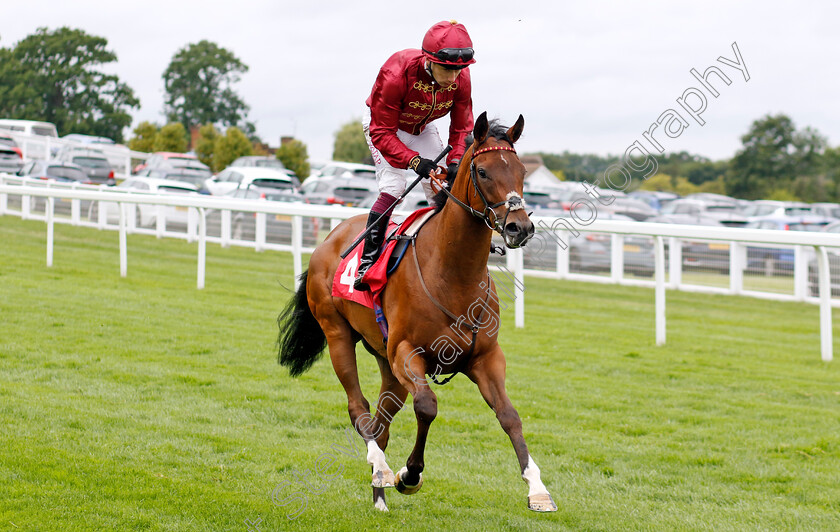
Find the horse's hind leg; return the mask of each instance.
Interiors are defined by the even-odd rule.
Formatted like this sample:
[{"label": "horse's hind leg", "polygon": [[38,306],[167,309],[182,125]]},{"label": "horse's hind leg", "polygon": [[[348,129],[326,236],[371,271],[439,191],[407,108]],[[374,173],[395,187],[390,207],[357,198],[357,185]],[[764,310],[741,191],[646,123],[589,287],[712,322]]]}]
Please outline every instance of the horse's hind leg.
[{"label": "horse's hind leg", "polygon": [[540,470],[534,462],[528,451],[522,431],[522,423],[505,390],[505,358],[500,348],[496,346],[495,350],[481,358],[481,363],[471,365],[466,374],[478,387],[487,404],[493,409],[503,429],[508,435],[512,443],[519,462],[522,476],[529,488],[528,498],[529,504],[529,509],[542,512],[550,512],[557,511],[557,507],[540,478]]},{"label": "horse's hind leg", "polygon": [[324,327],[324,322],[319,320],[326,336],[330,355],[334,370],[348,397],[348,412],[352,423],[357,432],[362,436],[368,448],[367,461],[373,466],[372,483],[373,487],[394,487],[394,473],[387,464],[385,459],[385,455],[376,443],[377,434],[371,430],[373,424],[369,409],[369,404],[362,392],[359,381],[356,361],[355,344],[352,340],[353,331],[344,319],[340,317],[336,320],[331,320],[328,327]]}]

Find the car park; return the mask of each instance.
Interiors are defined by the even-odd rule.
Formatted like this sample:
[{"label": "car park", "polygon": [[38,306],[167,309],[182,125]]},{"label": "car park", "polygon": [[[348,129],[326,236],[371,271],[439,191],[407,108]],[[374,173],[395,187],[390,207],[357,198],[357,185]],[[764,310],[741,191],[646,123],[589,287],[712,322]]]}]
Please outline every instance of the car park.
[{"label": "car park", "polygon": [[669,203],[660,211],[659,215],[648,220],[652,222],[694,225],[729,226],[734,227],[743,226],[746,222],[746,218],[737,213],[737,203],[721,202],[708,202],[695,199],[683,198]]},{"label": "car park", "polygon": [[0,119],[0,130],[4,130],[13,132],[17,134],[28,135],[43,136],[57,138],[58,136],[56,127],[53,123],[40,121],[9,119]]},{"label": "car park", "polygon": [[834,203],[814,203],[810,205],[812,215],[840,219],[840,204]]},{"label": "car park", "polygon": [[23,158],[23,154],[21,149],[18,145],[14,138],[10,135],[0,130],[0,147],[5,147],[10,149],[16,152],[21,159]]},{"label": "car park", "polygon": [[35,160],[27,163],[19,170],[18,175],[24,177],[35,179],[48,180],[71,183],[95,184],[89,177],[82,167],[72,163],[52,161]]},{"label": "car park", "polygon": [[247,188],[251,186],[263,187],[284,190],[296,190],[295,184],[292,178],[283,170],[261,167],[228,167],[217,175],[205,180],[204,186],[212,195],[223,195],[237,188]]},{"label": "car park", "polygon": [[637,190],[632,192],[628,193],[628,197],[634,199],[644,202],[657,212],[661,211],[662,208],[670,202],[680,198],[678,194],[672,192],[640,190]]},{"label": "car park", "polygon": [[242,156],[233,161],[228,167],[248,167],[271,168],[281,170],[287,170],[284,164],[280,160],[275,157],[267,156]]},{"label": "car park", "polygon": [[[748,246],[747,251],[747,258],[746,271],[752,273],[768,276],[781,275],[792,275],[794,268],[794,251],[792,247],[778,248],[770,247]],[[747,224],[746,228],[791,231],[805,231],[814,232],[821,231],[827,226],[831,224],[833,220],[829,218],[810,216],[768,216],[753,221]]]}]

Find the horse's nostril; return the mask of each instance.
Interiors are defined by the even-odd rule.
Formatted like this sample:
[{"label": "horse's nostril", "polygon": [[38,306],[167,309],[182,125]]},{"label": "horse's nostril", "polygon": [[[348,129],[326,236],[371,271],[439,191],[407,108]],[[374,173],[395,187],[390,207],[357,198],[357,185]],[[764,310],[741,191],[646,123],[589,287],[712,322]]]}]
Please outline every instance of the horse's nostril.
[{"label": "horse's nostril", "polygon": [[513,236],[517,235],[520,231],[520,230],[517,224],[513,222],[509,223],[505,226],[505,232],[510,235]]}]

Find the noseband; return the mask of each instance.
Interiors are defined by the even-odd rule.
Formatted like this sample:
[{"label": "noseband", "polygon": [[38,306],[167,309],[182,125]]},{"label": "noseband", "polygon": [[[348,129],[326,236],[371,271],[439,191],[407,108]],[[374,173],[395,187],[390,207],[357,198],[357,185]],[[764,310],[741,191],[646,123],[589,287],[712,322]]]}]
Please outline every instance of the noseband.
[{"label": "noseband", "polygon": [[[520,209],[524,209],[525,205],[524,199],[519,196],[514,192],[509,193],[506,200],[493,204],[489,203],[478,185],[474,161],[477,156],[483,153],[494,151],[509,151],[516,154],[514,147],[502,146],[491,146],[482,148],[474,151],[471,158],[470,167],[470,177],[473,187],[477,194],[484,204],[484,208],[481,212],[475,209],[470,205],[459,200],[445,188],[443,189],[449,197],[475,217],[482,219],[488,228],[497,232],[504,238],[503,230],[510,212],[515,211]],[[504,217],[500,219],[494,209],[503,206],[507,207]],[[524,245],[527,239],[520,245]]]}]

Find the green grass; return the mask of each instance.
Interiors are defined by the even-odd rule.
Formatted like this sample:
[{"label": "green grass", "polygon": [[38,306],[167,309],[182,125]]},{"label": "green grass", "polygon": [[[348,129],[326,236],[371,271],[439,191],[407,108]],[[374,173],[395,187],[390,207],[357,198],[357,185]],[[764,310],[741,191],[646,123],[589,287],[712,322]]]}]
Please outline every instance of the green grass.
[{"label": "green grass", "polygon": [[[261,519],[260,530],[441,530],[837,530],[840,526],[840,368],[820,361],[817,306],[668,291],[668,344],[654,346],[653,291],[644,288],[526,279],[526,329],[513,328],[512,304],[504,314],[501,342],[508,356],[508,391],[522,418],[529,447],[560,510],[554,514],[533,514],[526,509],[526,492],[510,442],[472,384],[462,376],[437,389],[440,412],[429,433],[424,489],[409,498],[388,490],[389,514],[372,509],[368,466],[362,459],[334,451],[346,442],[346,399],[326,356],[306,375],[293,381],[275,361],[276,316],[288,298],[292,275],[290,255],[208,245],[206,290],[195,290],[196,244],[129,235],[128,278],[120,278],[116,233],[57,225],[54,268],[45,267],[45,224],[0,216],[0,530],[248,530],[244,521]],[[387,459],[395,470],[402,466],[413,445],[415,421],[409,405],[395,420]],[[302,475],[321,493],[308,493],[306,510],[294,521],[286,517],[297,505],[274,506],[270,494],[279,485],[279,499],[293,494]],[[372,402],[379,387],[375,361],[365,354],[359,356],[363,387]],[[332,481],[314,473],[326,452],[336,455]]]}]

